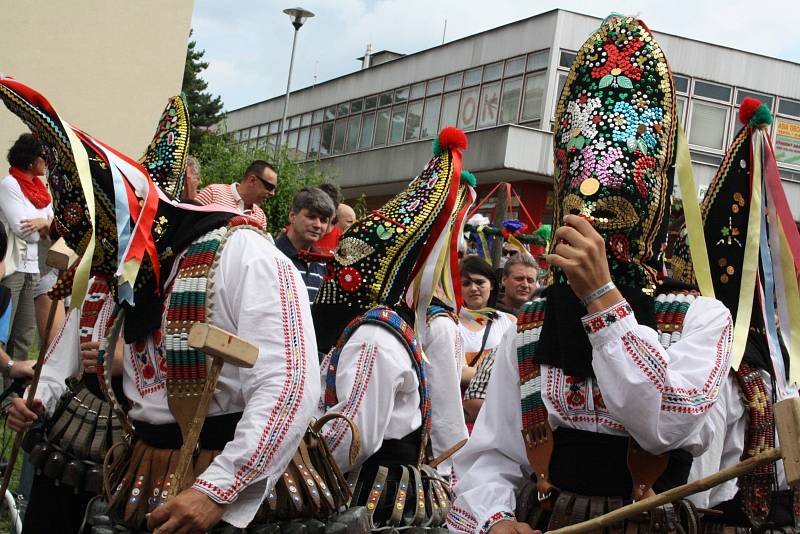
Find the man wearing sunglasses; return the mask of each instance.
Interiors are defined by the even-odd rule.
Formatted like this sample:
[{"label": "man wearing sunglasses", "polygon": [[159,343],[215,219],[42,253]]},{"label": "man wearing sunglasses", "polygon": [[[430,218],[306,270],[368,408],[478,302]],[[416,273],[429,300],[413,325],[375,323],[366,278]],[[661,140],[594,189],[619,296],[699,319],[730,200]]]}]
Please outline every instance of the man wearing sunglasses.
[{"label": "man wearing sunglasses", "polygon": [[276,169],[268,162],[261,160],[255,160],[247,168],[242,179],[239,183],[225,184],[210,184],[197,193],[196,200],[203,205],[212,204],[218,204],[235,209],[252,219],[253,225],[266,231],[266,218],[261,206],[266,200],[274,195],[276,191],[278,178]]}]

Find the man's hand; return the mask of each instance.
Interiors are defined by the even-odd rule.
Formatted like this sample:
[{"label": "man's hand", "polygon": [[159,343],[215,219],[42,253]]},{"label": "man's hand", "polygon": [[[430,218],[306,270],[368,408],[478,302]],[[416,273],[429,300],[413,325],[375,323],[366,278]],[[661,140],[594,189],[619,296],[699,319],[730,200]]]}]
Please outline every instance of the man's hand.
[{"label": "man's hand", "polygon": [[220,521],[225,509],[224,505],[216,503],[203,493],[191,488],[189,488],[164,504],[157,507],[154,511],[147,515],[147,528],[153,530],[153,534],[180,534],[203,533],[209,530]]},{"label": "man's hand", "polygon": [[17,360],[11,368],[8,376],[12,379],[32,379],[34,374],[34,368],[37,360],[23,360],[25,361]]},{"label": "man's hand", "polygon": [[509,520],[507,521],[502,521],[495,524],[488,532],[488,534],[535,534],[533,533],[541,534],[541,531],[532,529],[528,524]]},{"label": "man's hand", "polygon": [[97,370],[98,357],[99,353],[99,341],[90,341],[88,342],[82,342],[80,346],[80,353],[81,361],[84,371],[92,374],[96,374]]},{"label": "man's hand", "polygon": [[25,400],[17,397],[12,399],[8,412],[7,422],[9,427],[18,432],[29,429],[36,420],[45,415],[44,408],[42,401],[38,399],[34,399],[32,409],[28,409]]}]

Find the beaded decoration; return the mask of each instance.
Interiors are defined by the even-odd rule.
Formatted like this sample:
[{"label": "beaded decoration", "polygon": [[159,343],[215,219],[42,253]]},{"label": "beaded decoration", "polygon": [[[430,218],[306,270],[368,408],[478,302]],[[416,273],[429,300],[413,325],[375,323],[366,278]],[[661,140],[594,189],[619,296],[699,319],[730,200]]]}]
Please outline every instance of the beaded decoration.
[{"label": "beaded decoration", "polygon": [[[560,222],[565,214],[580,214],[589,219],[606,242],[612,278],[619,285],[654,290],[660,266],[660,250],[665,240],[672,187],[672,165],[676,131],[674,90],[670,69],[662,50],[645,24],[634,18],[611,15],[578,51],[560,97],[556,113],[554,142],[557,206],[553,219]],[[555,283],[566,283],[564,272],[555,270]]]},{"label": "beaded decoration", "polygon": [[[394,305],[400,301],[416,268],[425,242],[435,225],[440,224],[441,214],[446,212],[448,219],[455,204],[460,174],[460,153],[456,157],[457,148],[444,150],[429,161],[419,176],[415,178],[403,192],[393,198],[381,208],[356,221],[343,235],[334,253],[334,261],[329,263],[315,303],[350,306],[360,311],[381,304]],[[452,176],[457,169],[459,176]]]},{"label": "beaded decoration", "polygon": [[167,106],[162,114],[153,138],[145,153],[139,161],[159,187],[166,193],[175,198],[179,198],[182,191],[185,165],[188,154],[188,149],[190,134],[190,121],[188,109],[182,97],[176,96],[169,99]]},{"label": "beaded decoration", "polygon": [[430,433],[431,423],[430,415],[431,411],[431,405],[422,348],[418,341],[413,328],[394,311],[385,306],[376,306],[353,320],[348,324],[331,353],[325,380],[326,385],[324,395],[325,411],[329,410],[339,402],[336,390],[336,376],[341,350],[358,327],[365,324],[372,324],[377,325],[389,331],[406,347],[419,381],[420,409],[422,420],[422,432],[421,447],[419,455],[419,464],[423,463],[428,438]]},{"label": "beaded decoration", "polygon": [[[760,371],[746,362],[742,362],[735,376],[747,408],[748,422],[745,439],[745,445],[742,460],[753,457],[775,446],[775,432],[771,398],[767,393],[764,381]],[[741,493],[743,511],[757,528],[764,522],[769,514],[773,492],[775,488],[775,462],[760,466],[748,473],[739,477],[738,484]]]},{"label": "beaded decoration", "polygon": [[675,291],[677,292],[663,293],[656,296],[655,303],[655,314],[660,343],[666,349],[681,338],[681,334],[686,313],[691,305],[700,293],[693,291]]},{"label": "beaded decoration", "polygon": [[451,310],[442,306],[434,304],[428,305],[426,316],[426,320],[428,324],[434,319],[441,316],[445,316],[451,319],[457,324],[459,323],[458,316]]},{"label": "beaded decoration", "polygon": [[189,413],[194,413],[193,408],[204,388],[208,368],[205,354],[188,346],[188,331],[195,322],[207,323],[211,321],[214,290],[214,274],[227,238],[236,230],[248,226],[238,226],[232,229],[226,226],[212,230],[194,241],[187,249],[179,264],[177,276],[173,282],[167,307],[164,340],[166,356],[167,392],[170,409],[174,414],[189,405]]}]

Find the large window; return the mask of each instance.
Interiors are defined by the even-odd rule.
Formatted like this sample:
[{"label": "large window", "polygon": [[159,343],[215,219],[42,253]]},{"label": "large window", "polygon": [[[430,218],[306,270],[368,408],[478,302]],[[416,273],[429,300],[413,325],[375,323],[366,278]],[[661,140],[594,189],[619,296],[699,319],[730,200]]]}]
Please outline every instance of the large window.
[{"label": "large window", "polygon": [[462,91],[458,117],[458,127],[463,130],[469,130],[474,129],[478,115],[478,106],[480,94],[480,88],[476,87]]},{"label": "large window", "polygon": [[540,121],[542,116],[542,110],[544,101],[545,89],[547,78],[545,72],[540,72],[531,74],[526,77],[521,122],[536,121]]},{"label": "large window", "polygon": [[519,115],[519,107],[522,84],[522,77],[504,81],[503,84],[501,110],[499,122],[502,124],[509,123],[516,123]]},{"label": "large window", "polygon": [[500,82],[496,83],[483,85],[478,121],[478,127],[485,127],[495,125],[498,119],[500,99]]},{"label": "large window", "polygon": [[442,98],[438,96],[434,97],[431,97],[425,100],[425,105],[422,118],[421,133],[422,139],[436,136],[438,132],[438,123]]},{"label": "large window", "polygon": [[346,131],[347,119],[343,118],[339,119],[335,122],[334,135],[333,153],[338,154],[344,151],[345,145]]},{"label": "large window", "polygon": [[351,152],[357,150],[359,139],[359,133],[361,122],[361,115],[356,115],[349,118],[346,147],[346,151]]},{"label": "large window", "polygon": [[309,138],[309,128],[303,128],[300,130],[297,147],[297,151],[303,156],[305,156],[308,150]]},{"label": "large window", "polygon": [[389,136],[389,143],[392,144],[401,142],[403,138],[403,133],[405,121],[406,108],[405,104],[400,106],[395,106],[392,111],[391,124]]},{"label": "large window", "polygon": [[308,157],[311,158],[315,157],[319,155],[319,149],[321,134],[321,126],[315,126],[311,128],[309,144],[308,153]]},{"label": "large window", "polygon": [[325,122],[322,127],[322,132],[319,153],[322,156],[326,156],[332,154],[333,134],[333,122]]},{"label": "large window", "polygon": [[444,95],[443,100],[441,116],[441,128],[436,129],[439,130],[447,126],[452,126],[457,124],[459,120],[459,92]]},{"label": "large window", "polygon": [[374,146],[382,146],[386,144],[389,129],[390,115],[390,109],[382,109],[378,111],[377,116],[375,129]]},{"label": "large window", "polygon": [[416,101],[408,104],[408,109],[405,136],[406,141],[419,138],[422,119],[422,115],[423,101]]},{"label": "large window", "polygon": [[689,142],[694,145],[720,150],[724,149],[726,126],[727,126],[728,108],[699,101],[693,101],[692,106],[690,124],[690,129]]},{"label": "large window", "polygon": [[372,146],[372,138],[374,130],[375,122],[375,113],[366,113],[363,118],[363,123],[361,132],[360,145],[361,148],[367,148]]}]

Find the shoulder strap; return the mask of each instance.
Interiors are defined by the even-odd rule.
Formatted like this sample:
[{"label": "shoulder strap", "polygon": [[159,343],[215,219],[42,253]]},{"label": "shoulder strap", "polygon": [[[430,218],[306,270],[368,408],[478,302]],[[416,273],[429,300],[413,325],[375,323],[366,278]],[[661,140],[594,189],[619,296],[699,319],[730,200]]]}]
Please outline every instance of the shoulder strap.
[{"label": "shoulder strap", "polygon": [[422,419],[422,434],[419,458],[419,463],[423,462],[428,439],[430,432],[430,417],[431,405],[421,347],[416,337],[413,327],[404,321],[400,315],[386,306],[376,306],[352,321],[344,330],[332,352],[326,378],[326,385],[324,398],[326,411],[339,403],[336,391],[336,376],[341,350],[358,327],[364,324],[374,324],[388,330],[406,347],[419,382],[420,408]]}]

